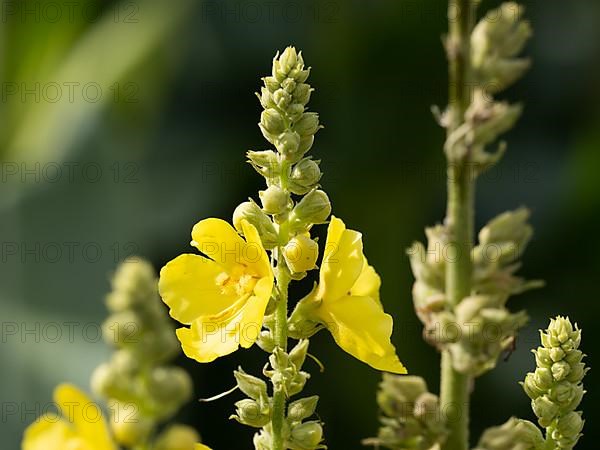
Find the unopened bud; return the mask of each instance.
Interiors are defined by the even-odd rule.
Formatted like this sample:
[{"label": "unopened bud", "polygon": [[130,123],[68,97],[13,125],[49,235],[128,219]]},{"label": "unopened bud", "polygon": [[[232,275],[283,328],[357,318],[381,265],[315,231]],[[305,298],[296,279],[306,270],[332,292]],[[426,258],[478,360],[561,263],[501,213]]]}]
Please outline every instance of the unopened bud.
[{"label": "unopened bud", "polygon": [[250,399],[244,399],[235,403],[236,409],[236,415],[233,415],[229,418],[232,418],[243,424],[257,428],[262,428],[270,422],[270,410],[267,404],[261,406],[260,402]]},{"label": "unopened bud", "polygon": [[286,210],[290,201],[289,194],[278,186],[274,185],[270,185],[266,190],[258,192],[260,197],[264,212],[268,214],[280,214]]},{"label": "unopened bud", "polygon": [[160,435],[155,444],[154,449],[157,450],[195,450],[195,445],[200,439],[200,437],[194,429],[188,426],[180,425],[172,425]]},{"label": "unopened bud", "polygon": [[256,228],[263,244],[266,249],[270,249],[277,245],[278,235],[271,220],[255,202],[251,201],[241,203],[234,211],[233,216],[233,224],[236,230],[240,232],[243,230],[242,221],[245,220]]},{"label": "unopened bud", "polygon": [[310,98],[312,91],[315,91],[309,85],[304,83],[299,83],[296,87],[292,95],[293,97],[293,101],[300,104],[305,105],[307,104]]},{"label": "unopened bud", "polygon": [[301,139],[298,133],[291,131],[286,131],[277,138],[274,143],[279,153],[287,160],[291,162],[295,162],[301,159],[303,154],[300,150],[300,143]]},{"label": "unopened bud", "polygon": [[271,135],[276,136],[283,132],[285,128],[285,124],[281,115],[277,110],[273,108],[265,109],[261,114],[261,121],[260,123],[265,132]]},{"label": "unopened bud", "polygon": [[304,234],[296,236],[289,241],[283,249],[283,254],[286,262],[292,273],[301,273],[315,268],[318,255],[318,244],[308,236]]},{"label": "unopened bud", "polygon": [[319,127],[319,119],[317,113],[308,112],[303,114],[300,120],[296,123],[294,125],[293,129],[301,136],[305,136],[314,135],[318,131]]},{"label": "unopened bud", "polygon": [[311,450],[317,447],[322,440],[323,432],[322,426],[317,421],[308,421],[292,428],[291,435],[292,441],[298,445],[302,449]]},{"label": "unopened bud", "polygon": [[297,65],[298,61],[298,55],[294,47],[287,47],[284,51],[279,58],[280,68],[281,71],[287,74]]},{"label": "unopened bud", "polygon": [[240,366],[238,370],[234,371],[234,377],[236,378],[237,384],[240,389],[243,393],[247,395],[251,398],[258,401],[262,398],[267,398],[267,386],[265,382],[261,379],[248,374],[243,371]]},{"label": "unopened bud", "polygon": [[319,398],[317,395],[297,400],[290,403],[288,407],[288,420],[294,422],[301,421],[313,415],[315,411]]},{"label": "unopened bud", "polygon": [[323,190],[313,190],[306,195],[295,207],[292,213],[295,219],[304,224],[315,224],[324,223],[331,213],[331,204],[327,195]]},{"label": "unopened bud", "polygon": [[146,441],[150,434],[154,426],[154,421],[140,413],[139,409],[136,405],[117,402],[116,408],[113,411],[112,419],[110,423],[113,434],[117,442],[121,445],[127,447],[134,447]]}]

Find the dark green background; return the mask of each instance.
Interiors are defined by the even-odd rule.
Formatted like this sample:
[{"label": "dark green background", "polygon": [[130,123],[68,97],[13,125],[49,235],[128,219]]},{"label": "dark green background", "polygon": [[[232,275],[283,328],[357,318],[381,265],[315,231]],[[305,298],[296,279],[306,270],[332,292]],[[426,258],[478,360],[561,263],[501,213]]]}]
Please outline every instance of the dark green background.
[{"label": "dark green background", "polygon": [[[187,250],[192,225],[206,216],[229,218],[236,205],[262,188],[262,180],[244,161],[245,150],[267,148],[257,126],[261,107],[254,95],[277,50],[291,44],[303,50],[307,64],[313,67],[310,83],[317,89],[309,107],[320,114],[325,128],[318,133],[312,155],[323,160],[323,186],[332,200],[335,215],[364,233],[366,254],[383,278],[382,301],[395,320],[394,344],[411,373],[424,376],[432,390],[438,390],[438,354],[420,340],[420,325],[413,313],[410,294],[412,278],[404,251],[415,239],[423,240],[423,227],[442,220],[445,204],[443,133],[431,117],[430,106],[446,103],[446,62],[440,39],[446,28],[445,5],[437,0],[308,1],[200,1],[152,1],[91,4],[104,15],[83,17],[81,11],[89,2],[77,3],[74,18],[57,19],[45,2],[2,2],[13,6],[40,5],[40,16],[3,12],[0,32],[2,89],[38,82],[97,82],[105,85],[102,101],[49,102],[48,96],[3,95],[0,107],[0,147],[3,162],[0,210],[2,248],[0,288],[3,331],[0,354],[3,449],[17,448],[24,428],[50,399],[54,385],[67,380],[87,388],[92,369],[110,354],[106,346],[81,331],[86,324],[99,324],[106,313],[102,301],[117,261],[134,252],[150,259],[157,268]],[[564,1],[548,0],[525,2],[536,33],[527,49],[534,62],[532,70],[505,97],[525,102],[524,116],[508,136],[508,152],[502,163],[480,181],[477,194],[477,226],[504,210],[524,205],[531,208],[536,233],[524,258],[523,275],[547,280],[547,287],[510,300],[513,309],[527,308],[532,318],[510,359],[478,380],[473,393],[472,429],[474,441],[485,427],[498,424],[513,415],[533,420],[528,400],[517,383],[535,364],[529,349],[537,345],[537,332],[554,314],[568,315],[584,329],[583,348],[594,368],[593,334],[597,331],[600,240],[600,4],[593,0]],[[359,448],[359,440],[377,432],[377,410],[374,395],[380,375],[336,348],[328,334],[322,332],[311,341],[312,352],[327,365],[324,374],[309,362],[313,375],[306,392],[321,394],[319,416],[325,421],[327,443],[333,450]],[[190,403],[181,414],[181,420],[195,426],[214,449],[250,449],[251,430],[227,420],[238,394],[209,404]],[[240,364],[251,373],[259,372],[266,355],[254,347],[204,366],[182,358],[178,361],[193,374],[197,398],[215,395],[233,386],[231,371]],[[582,405],[587,422],[580,448],[592,448],[599,437],[595,369],[586,378],[587,395]],[[23,330],[77,321],[76,338],[49,342],[42,331],[22,336],[7,335],[7,322]],[[64,170],[56,180],[50,171],[57,165]],[[73,178],[65,174],[65,162],[74,166]],[[6,414],[7,405],[16,405],[20,414]],[[24,176],[22,161],[37,174]],[[118,97],[106,87],[119,86]]]}]

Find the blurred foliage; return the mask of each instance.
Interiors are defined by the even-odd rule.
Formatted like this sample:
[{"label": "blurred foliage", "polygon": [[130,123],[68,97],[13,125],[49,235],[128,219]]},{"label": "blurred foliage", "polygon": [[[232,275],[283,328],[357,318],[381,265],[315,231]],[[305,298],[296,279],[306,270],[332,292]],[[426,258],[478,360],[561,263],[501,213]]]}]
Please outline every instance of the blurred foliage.
[{"label": "blurred foliage", "polygon": [[[188,248],[190,227],[206,215],[229,218],[235,205],[260,186],[260,180],[244,162],[244,151],[264,148],[257,124],[260,107],[254,95],[275,51],[291,44],[303,49],[316,89],[312,102],[326,128],[316,137],[315,157],[323,159],[324,182],[338,216],[364,233],[366,253],[383,278],[382,300],[395,319],[395,343],[410,372],[424,376],[433,392],[437,390],[438,356],[420,339],[421,327],[413,312],[410,291],[412,281],[404,250],[414,239],[422,239],[422,226],[442,220],[445,201],[443,134],[431,117],[429,106],[446,102],[446,64],[439,37],[446,28],[445,5],[434,0],[321,1],[169,1],[75,2],[72,22],[65,2],[4,0],[0,33],[0,76],[2,84],[0,147],[2,158],[0,309],[2,324],[0,397],[4,405],[20,405],[15,415],[4,410],[0,426],[7,448],[17,448],[22,430],[49,401],[53,386],[64,380],[86,387],[93,368],[108,355],[95,331],[107,313],[101,303],[116,263],[135,252],[150,259],[157,268]],[[508,154],[501,164],[483,178],[478,191],[477,221],[480,226],[500,211],[524,204],[532,208],[536,233],[525,257],[526,277],[547,279],[547,288],[512,300],[528,310],[533,320],[520,337],[514,354],[474,387],[473,442],[485,427],[502,423],[511,415],[532,419],[528,400],[517,383],[533,365],[529,351],[549,316],[568,315],[585,330],[593,330],[600,309],[594,302],[593,279],[600,269],[597,224],[600,219],[600,133],[600,5],[593,0],[571,1],[524,2],[536,32],[529,50],[534,64],[528,76],[509,91],[507,96],[525,100],[524,117],[508,137]],[[320,408],[330,448],[357,448],[359,440],[374,433],[377,425],[376,388],[380,375],[342,353],[325,334],[314,337],[313,351],[328,367],[322,375],[316,371],[309,388],[321,394]],[[205,407],[192,402],[179,417],[220,448],[238,448],[246,429],[228,421],[231,401],[224,400]],[[241,355],[203,366],[181,358],[180,363],[194,376],[197,397],[207,397],[231,387],[230,373]],[[101,101],[87,101],[76,88],[76,102],[68,102],[67,89],[55,104],[42,96],[10,94],[8,90],[37,83],[43,88],[51,83],[96,83],[102,87]],[[591,407],[596,394],[592,388],[582,406],[591,425],[598,414]],[[254,349],[241,353],[244,368],[259,371]],[[600,438],[598,431],[589,425],[580,448]],[[56,21],[44,4],[63,4],[62,18]],[[48,325],[58,324],[62,337],[53,343]],[[79,324],[71,340],[65,321]],[[99,12],[82,15],[88,3]],[[40,7],[39,16],[19,10]],[[590,372],[588,386],[594,386],[595,374]],[[300,286],[296,298],[307,292]]]}]

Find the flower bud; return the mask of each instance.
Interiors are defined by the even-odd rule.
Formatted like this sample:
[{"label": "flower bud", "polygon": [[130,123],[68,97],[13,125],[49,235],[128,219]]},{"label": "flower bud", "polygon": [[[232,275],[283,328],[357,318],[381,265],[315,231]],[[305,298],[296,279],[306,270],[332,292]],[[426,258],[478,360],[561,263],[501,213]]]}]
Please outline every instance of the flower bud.
[{"label": "flower bud", "polygon": [[172,425],[161,434],[155,443],[154,450],[195,450],[195,445],[200,439],[200,437],[194,429],[188,426],[180,425]]},{"label": "flower bud", "polygon": [[281,115],[277,110],[273,108],[265,109],[261,114],[261,121],[260,123],[262,127],[267,133],[271,135],[276,136],[282,133],[285,129],[285,125],[283,119]]},{"label": "flower bud", "polygon": [[259,194],[264,211],[268,214],[280,214],[284,212],[288,206],[290,201],[289,194],[278,186],[272,185],[263,191],[259,191]]},{"label": "flower bud", "polygon": [[270,150],[264,151],[248,151],[247,154],[248,159],[252,166],[263,176],[268,179],[272,179],[279,176],[280,172],[280,167],[278,157],[276,153]]},{"label": "flower bud", "polygon": [[317,421],[308,421],[292,428],[291,435],[291,440],[302,449],[311,450],[316,448],[322,440],[323,432],[322,426]]},{"label": "flower bud", "polygon": [[178,367],[156,367],[151,372],[148,379],[148,388],[156,400],[161,403],[175,404],[179,405],[191,398],[193,391],[192,381],[186,371]]},{"label": "flower bud", "polygon": [[296,88],[293,93],[292,96],[294,102],[299,104],[306,105],[310,99],[311,93],[315,90],[311,88],[309,84],[301,83],[296,85]]},{"label": "flower bud", "polygon": [[294,218],[302,224],[307,224],[305,225],[324,223],[331,213],[331,204],[327,195],[323,190],[313,190],[306,195],[294,208],[292,212]]},{"label": "flower bud", "polygon": [[132,310],[125,310],[120,312],[111,314],[102,325],[102,332],[104,340],[109,344],[119,347],[136,344],[141,341],[143,321],[139,314]]},{"label": "flower bud", "polygon": [[552,422],[558,413],[560,408],[554,403],[545,395],[540,397],[539,397],[532,401],[532,407],[534,412],[538,418],[540,425],[544,427],[548,427]]},{"label": "flower bud", "polygon": [[91,380],[91,386],[92,390],[96,395],[106,397],[115,397],[124,387],[119,375],[109,363],[103,363],[94,370]]},{"label": "flower bud", "polygon": [[295,194],[300,195],[304,195],[316,186],[322,175],[319,166],[318,161],[315,161],[309,158],[304,158],[295,165],[291,173],[290,180],[290,190]]},{"label": "flower bud", "polygon": [[287,264],[292,273],[301,273],[315,268],[318,255],[318,244],[308,236],[304,234],[296,236],[289,241],[283,249],[283,255]]},{"label": "flower bud", "polygon": [[262,398],[267,398],[267,386],[265,382],[261,379],[248,374],[243,371],[240,366],[238,370],[234,371],[234,377],[236,378],[238,386],[243,393],[247,395],[251,398],[258,401]]},{"label": "flower bud", "polygon": [[290,403],[288,407],[288,420],[294,422],[298,422],[303,420],[313,415],[315,411],[319,398],[317,395],[297,400]]},{"label": "flower bud", "polygon": [[273,95],[273,100],[278,107],[283,110],[286,110],[290,103],[292,98],[290,94],[286,91],[283,89],[278,89]]},{"label": "flower bud", "polygon": [[284,73],[288,73],[297,65],[298,61],[298,55],[294,47],[287,47],[284,51],[279,58],[280,70]]},{"label": "flower bud", "polygon": [[262,79],[266,88],[268,89],[268,91],[272,93],[276,91],[276,90],[280,88],[280,84],[277,80],[277,79],[271,76],[267,76]]},{"label": "flower bud", "polygon": [[262,408],[258,401],[250,399],[244,399],[235,403],[236,409],[236,414],[230,417],[245,425],[257,428],[262,428],[270,422],[270,408],[265,404]]},{"label": "flower bud", "polygon": [[293,129],[301,136],[305,136],[314,135],[318,131],[319,127],[319,119],[317,113],[308,112],[303,114],[301,118],[298,122],[294,124]]},{"label": "flower bud", "polygon": [[300,152],[300,143],[301,139],[298,133],[291,131],[286,131],[277,138],[274,143],[279,153],[287,160],[291,162],[295,162],[302,158],[303,153]]},{"label": "flower bud", "polygon": [[116,441],[121,445],[127,447],[134,447],[139,444],[146,441],[150,434],[154,426],[154,421],[140,413],[137,405],[130,403],[123,403],[117,402],[116,407],[113,411],[112,419],[110,423],[112,431]]},{"label": "flower bud", "polygon": [[281,88],[285,90],[287,93],[292,94],[294,91],[296,87],[296,82],[291,78],[286,78],[281,84]]},{"label": "flower bud", "polygon": [[266,249],[274,248],[277,244],[278,240],[278,234],[271,220],[254,201],[248,201],[240,204],[234,211],[232,220],[235,229],[242,233],[242,221],[245,220],[256,228],[263,244]]},{"label": "flower bud", "polygon": [[287,112],[289,119],[293,122],[300,120],[305,110],[305,108],[303,104],[297,103],[291,103],[287,108]]},{"label": "flower bud", "polygon": [[289,361],[294,365],[297,370],[301,369],[305,361],[306,357],[308,353],[309,341],[308,339],[301,339],[292,349],[289,354]]}]

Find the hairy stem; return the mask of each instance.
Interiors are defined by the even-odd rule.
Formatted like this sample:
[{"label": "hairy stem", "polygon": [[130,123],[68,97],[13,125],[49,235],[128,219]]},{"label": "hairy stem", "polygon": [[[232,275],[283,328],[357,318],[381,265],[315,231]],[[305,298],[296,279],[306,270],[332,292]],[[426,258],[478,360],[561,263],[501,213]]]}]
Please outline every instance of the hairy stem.
[{"label": "hairy stem", "polygon": [[[278,300],[275,315],[275,326],[274,333],[276,346],[287,353],[288,327],[287,321],[288,305],[288,286],[290,281],[290,277],[279,248],[279,259],[276,271],[278,296]],[[273,443],[273,450],[284,450],[284,428],[286,397],[284,386],[280,383],[275,385],[275,389],[273,399],[272,417]]]},{"label": "hairy stem", "polygon": [[[470,294],[472,270],[471,252],[473,244],[474,184],[467,156],[464,161],[450,163],[447,170],[448,180],[447,184],[448,194],[446,224],[448,230],[450,247],[456,251],[456,256],[447,260],[446,291],[450,305],[455,305]],[[449,61],[449,115],[448,134],[452,133],[460,126],[464,119],[464,114],[470,102],[469,79],[469,40],[473,26],[474,6],[472,0],[450,0],[448,12],[449,26],[449,34],[446,42]],[[447,350],[442,353],[440,393],[441,410],[445,412],[449,434],[448,438],[443,446],[443,450],[467,450],[469,445],[469,377],[454,370],[451,357]]]}]

